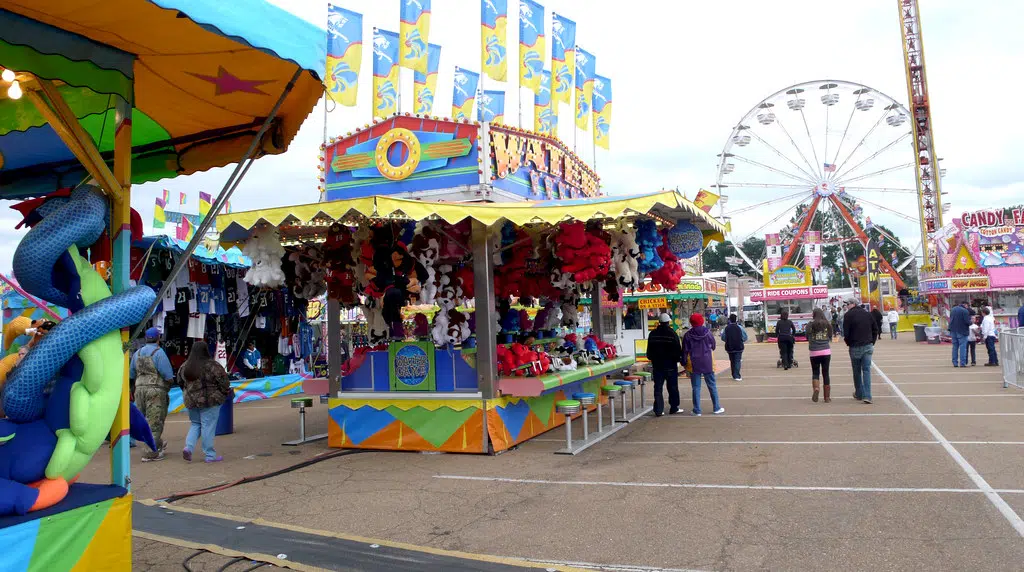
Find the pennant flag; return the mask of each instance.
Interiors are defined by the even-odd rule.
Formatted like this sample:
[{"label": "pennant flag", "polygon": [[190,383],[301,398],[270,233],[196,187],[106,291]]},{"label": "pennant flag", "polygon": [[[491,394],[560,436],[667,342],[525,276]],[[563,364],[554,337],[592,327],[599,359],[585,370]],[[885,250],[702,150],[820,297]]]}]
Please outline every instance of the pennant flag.
[{"label": "pennant flag", "polygon": [[336,6],[328,5],[327,31],[328,37],[325,84],[328,93],[335,102],[347,106],[355,106],[357,98],[358,76],[361,68],[362,54],[362,15]]},{"label": "pennant flag", "polygon": [[575,80],[576,110],[576,127],[586,131],[588,127],[588,118],[590,114],[592,103],[593,82],[596,68],[596,60],[589,52],[577,47],[576,55]]},{"label": "pennant flag", "polygon": [[504,119],[503,115],[505,103],[505,92],[502,90],[485,90],[480,96],[478,109],[481,122],[488,122],[500,125],[504,125]]},{"label": "pennant flag", "polygon": [[[551,71],[553,78],[553,95],[555,102],[570,104],[574,86],[576,35],[576,22],[554,13],[552,13],[552,38]],[[559,106],[553,105],[554,110]]]},{"label": "pennant flag", "polygon": [[153,228],[165,228],[166,216],[165,209],[166,203],[164,199],[157,197],[155,201]]},{"label": "pennant flag", "polygon": [[199,192],[199,209],[200,219],[205,218],[210,211],[211,207],[211,195],[204,192]]},{"label": "pennant flag", "polygon": [[437,45],[430,44],[427,49],[428,69],[426,75],[418,71],[414,72],[414,99],[415,103],[414,108],[416,114],[431,115],[433,112],[433,107],[436,90],[437,76],[441,47]]},{"label": "pennant flag", "polygon": [[601,76],[595,75],[592,97],[593,101],[593,119],[594,123],[593,140],[595,145],[604,149],[609,149],[610,139],[610,129],[612,110],[612,87],[611,80]]},{"label": "pennant flag", "polygon": [[554,136],[557,134],[557,129],[558,115],[554,113],[555,105],[552,96],[552,89],[553,73],[547,70],[543,70],[540,90],[534,95],[534,131],[543,135]]},{"label": "pennant flag", "polygon": [[401,53],[400,66],[424,73],[428,73],[428,41],[431,12],[431,0],[402,0],[400,22],[401,43],[400,48]]},{"label": "pennant flag", "polygon": [[196,225],[187,217],[182,217],[176,230],[176,238],[179,240],[191,240],[195,233]]},{"label": "pennant flag", "polygon": [[187,201],[187,194],[184,192],[180,192],[179,199],[179,205],[185,205]]},{"label": "pennant flag", "polygon": [[694,206],[706,212],[710,212],[711,208],[717,203],[720,196],[703,189],[701,189],[694,198],[693,202]]},{"label": "pennant flag", "polygon": [[232,213],[230,200],[227,201],[225,201],[224,212],[227,213]]},{"label": "pennant flag", "polygon": [[507,0],[481,0],[481,27],[482,69],[487,76],[496,81],[507,81],[507,48],[506,41],[507,19]]},{"label": "pennant flag", "polygon": [[165,189],[162,192],[162,198],[165,204],[169,201],[170,191]]},{"label": "pennant flag", "polygon": [[374,59],[373,72],[373,118],[384,118],[397,113],[398,80],[399,38],[397,33],[374,28]]},{"label": "pennant flag", "polygon": [[454,86],[452,110],[452,119],[458,121],[467,120],[473,117],[473,107],[480,77],[477,73],[457,67],[456,66],[454,76]]},{"label": "pennant flag", "polygon": [[542,6],[533,0],[520,0],[520,87],[530,88],[536,95],[540,88],[541,73],[544,67],[543,55],[545,51],[544,33],[544,10]]}]

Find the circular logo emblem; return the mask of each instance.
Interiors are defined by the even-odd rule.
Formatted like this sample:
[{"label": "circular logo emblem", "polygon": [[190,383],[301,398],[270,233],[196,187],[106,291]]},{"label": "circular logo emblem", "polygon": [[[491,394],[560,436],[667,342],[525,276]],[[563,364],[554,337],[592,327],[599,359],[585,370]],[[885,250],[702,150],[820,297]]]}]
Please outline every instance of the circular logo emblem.
[{"label": "circular logo emblem", "polygon": [[836,191],[834,186],[828,181],[822,181],[815,187],[814,192],[820,197],[827,197],[833,195]]},{"label": "circular logo emblem", "polygon": [[396,378],[403,384],[409,386],[416,386],[422,383],[427,379],[429,372],[429,362],[428,357],[424,350],[420,347],[415,345],[406,345],[398,350],[395,355],[394,364],[394,373]]},{"label": "circular logo emblem", "polygon": [[695,257],[701,252],[703,245],[703,235],[700,229],[688,221],[681,221],[674,227],[668,231],[668,245],[671,252],[681,259],[687,259]]},{"label": "circular logo emblem", "polygon": [[385,178],[396,181],[405,179],[413,173],[421,161],[421,146],[419,140],[413,132],[404,128],[396,128],[389,131],[379,139],[374,153],[376,166]]}]

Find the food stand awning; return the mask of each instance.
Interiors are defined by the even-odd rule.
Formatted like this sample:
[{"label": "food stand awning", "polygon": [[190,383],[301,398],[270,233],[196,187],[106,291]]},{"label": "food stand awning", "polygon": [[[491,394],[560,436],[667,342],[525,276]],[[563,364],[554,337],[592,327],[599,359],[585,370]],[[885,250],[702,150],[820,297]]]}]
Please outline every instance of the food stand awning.
[{"label": "food stand awning", "polygon": [[237,243],[245,240],[252,229],[264,224],[275,226],[321,226],[335,220],[343,220],[354,215],[368,218],[418,220],[440,219],[453,224],[466,219],[472,219],[489,226],[505,219],[519,225],[547,223],[552,224],[568,220],[614,219],[641,216],[649,216],[673,223],[680,219],[689,219],[705,229],[705,244],[713,240],[723,240],[724,226],[712,216],[702,210],[676,191],[663,191],[656,193],[634,196],[615,196],[592,199],[529,201],[508,203],[456,202],[435,202],[385,196],[375,196],[330,202],[299,205],[224,214],[217,216],[217,227],[222,229],[221,241],[225,243]]}]

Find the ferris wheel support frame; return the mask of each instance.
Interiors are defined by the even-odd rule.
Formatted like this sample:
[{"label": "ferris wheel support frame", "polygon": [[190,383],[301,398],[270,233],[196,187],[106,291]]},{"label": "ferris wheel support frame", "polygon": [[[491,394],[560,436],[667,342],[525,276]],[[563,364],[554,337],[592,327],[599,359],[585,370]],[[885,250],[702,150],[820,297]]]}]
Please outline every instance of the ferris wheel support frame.
[{"label": "ferris wheel support frame", "polygon": [[935,148],[928,93],[919,6],[917,0],[897,0],[901,26],[902,43],[909,101],[915,153],[915,166],[921,227],[922,251],[925,266],[932,264],[932,249],[928,236],[943,226],[941,195],[941,173]]}]

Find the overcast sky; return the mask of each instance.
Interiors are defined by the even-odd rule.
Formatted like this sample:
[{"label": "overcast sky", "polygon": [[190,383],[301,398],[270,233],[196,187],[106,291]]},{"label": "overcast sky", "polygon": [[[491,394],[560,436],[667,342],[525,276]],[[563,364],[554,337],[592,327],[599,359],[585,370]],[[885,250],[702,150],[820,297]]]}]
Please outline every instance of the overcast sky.
[{"label": "overcast sky", "polygon": [[[841,79],[870,86],[906,105],[906,84],[897,9],[894,0],[864,0],[857,2],[726,0],[716,2],[543,0],[550,51],[550,15],[553,10],[577,21],[577,43],[596,56],[598,74],[612,78],[614,93],[610,151],[598,150],[596,160],[604,190],[610,194],[636,194],[677,187],[692,198],[698,189],[715,184],[717,159],[733,127],[757,102],[787,86],[819,79]],[[965,210],[1024,202],[1023,145],[1019,142],[1024,120],[1013,110],[1024,86],[1019,69],[1024,57],[1024,41],[1018,31],[1024,16],[1024,2],[1011,0],[964,3],[953,0],[926,0],[922,14],[936,144],[948,173],[943,184],[954,215]],[[324,108],[321,102],[306,121],[287,154],[258,160],[231,200],[235,211],[317,201],[317,151],[324,132]],[[434,0],[429,40],[443,47],[434,114],[450,115],[453,66],[479,70],[479,0]],[[185,209],[195,213],[199,190],[216,194],[231,171],[218,168],[210,172],[134,187],[132,202],[151,228],[154,197],[169,188],[175,208],[178,191],[187,191],[191,203]],[[327,133],[339,136],[370,121],[371,49],[365,48],[358,108],[335,107],[327,117]],[[333,3],[364,14],[364,42],[369,46],[373,26],[398,31],[399,0],[337,0]],[[4,208],[0,218],[0,268],[7,272],[20,231],[13,231],[14,213]],[[303,18],[325,28],[325,0],[271,0]],[[917,244],[917,225],[867,206],[866,215],[897,230],[904,242]],[[509,0],[509,77],[517,77],[518,0]],[[780,212],[756,211],[733,218],[733,229],[741,238]],[[731,197],[728,208],[757,203],[794,191],[740,191]],[[913,210],[912,196],[864,196],[907,213]],[[518,90],[507,82],[506,123],[518,122]],[[411,110],[412,71],[402,69],[403,112]],[[560,137],[572,146],[571,110],[561,106]],[[594,161],[589,132],[577,134],[577,147],[586,162]],[[524,89],[523,123],[532,129],[532,95]],[[894,149],[895,162],[913,160],[909,142]],[[486,81],[485,89],[497,89],[501,83]]]}]

